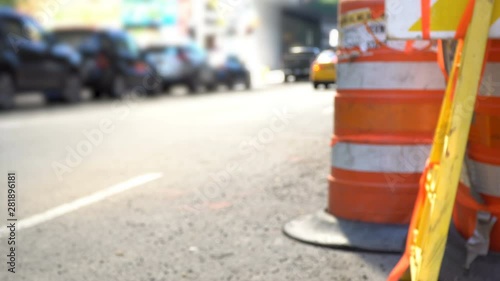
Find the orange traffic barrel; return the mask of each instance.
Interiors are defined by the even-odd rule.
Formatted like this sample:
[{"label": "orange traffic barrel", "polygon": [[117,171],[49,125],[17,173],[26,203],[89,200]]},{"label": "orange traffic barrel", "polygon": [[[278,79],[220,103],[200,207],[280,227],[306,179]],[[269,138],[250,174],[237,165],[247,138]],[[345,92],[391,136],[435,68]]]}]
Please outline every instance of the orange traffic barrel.
[{"label": "orange traffic barrel", "polygon": [[[404,224],[409,223],[419,184],[419,179],[430,150],[430,146],[437,122],[445,87],[445,80],[437,61],[436,45],[428,41],[421,41],[411,43],[386,41],[383,25],[383,0],[345,0],[340,2],[340,9],[343,32],[342,45],[339,51],[338,80],[337,94],[335,98],[334,137],[332,153],[332,168],[330,180],[328,211],[333,215],[346,219],[366,222]],[[360,26],[359,19],[372,19]]]},{"label": "orange traffic barrel", "polygon": [[[468,147],[469,167],[468,180],[462,180],[458,190],[453,219],[456,228],[460,234],[466,238],[470,238],[476,229],[478,211],[485,211],[500,219],[500,91],[498,87],[500,83],[500,40],[490,40],[489,45],[487,59],[478,98],[476,102],[475,111],[470,133]],[[490,234],[490,250],[500,251],[500,223],[496,222]],[[470,183],[482,199],[478,200],[471,195]]]},{"label": "orange traffic barrel", "polygon": [[326,210],[299,218],[285,225],[285,234],[304,242],[326,246],[352,248],[361,250],[403,252],[407,230],[418,191],[419,181],[429,153],[446,85],[444,76],[437,62],[437,47],[432,41],[403,42],[386,40],[385,29],[384,0],[341,0],[339,4],[339,15],[340,37],[337,90],[334,102],[334,135],[332,139],[331,173],[329,179],[328,205]]}]

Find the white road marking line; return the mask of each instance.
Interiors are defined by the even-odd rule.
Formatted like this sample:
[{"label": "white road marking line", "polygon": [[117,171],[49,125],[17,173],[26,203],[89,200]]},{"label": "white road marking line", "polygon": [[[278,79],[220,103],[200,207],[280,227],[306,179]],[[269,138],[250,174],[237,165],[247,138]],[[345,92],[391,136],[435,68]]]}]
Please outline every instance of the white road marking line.
[{"label": "white road marking line", "polygon": [[[16,231],[32,227],[44,223],[82,208],[106,199],[123,192],[156,180],[164,176],[160,173],[152,173],[133,178],[127,181],[115,185],[90,195],[59,206],[36,215],[20,220],[16,223]],[[10,232],[5,225],[0,228],[0,237],[1,237]]]}]

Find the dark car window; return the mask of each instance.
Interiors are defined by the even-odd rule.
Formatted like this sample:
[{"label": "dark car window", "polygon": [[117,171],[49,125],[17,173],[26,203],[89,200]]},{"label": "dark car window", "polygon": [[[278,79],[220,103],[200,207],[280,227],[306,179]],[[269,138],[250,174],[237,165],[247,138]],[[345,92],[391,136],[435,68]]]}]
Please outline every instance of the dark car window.
[{"label": "dark car window", "polygon": [[174,47],[167,47],[169,46],[163,47],[152,47],[145,50],[144,53],[147,55],[167,55],[171,56],[176,54],[177,53],[177,49]]},{"label": "dark car window", "polygon": [[10,18],[2,18],[0,21],[0,25],[1,31],[4,37],[3,46],[9,46],[15,50],[23,44],[27,44],[30,39],[28,36],[21,20]]},{"label": "dark car window", "polygon": [[162,60],[167,57],[170,58],[174,57],[178,55],[178,52],[176,47],[168,46],[159,46],[157,47],[152,47],[148,48],[143,51],[144,57],[146,60],[154,63]]},{"label": "dark car window", "polygon": [[45,37],[45,33],[42,27],[32,19],[26,19],[24,22],[24,33],[27,39],[33,42],[39,42],[43,41]]},{"label": "dark car window", "polygon": [[316,57],[317,55],[317,53],[313,52],[292,52],[294,53],[289,53],[290,56],[301,56]]},{"label": "dark car window", "polygon": [[5,18],[1,19],[0,20],[0,25],[2,29],[2,32],[8,36],[14,36],[21,37],[25,38],[23,27],[21,22],[17,20]]},{"label": "dark car window", "polygon": [[0,30],[6,40],[3,42],[7,44],[12,48],[16,49],[22,44],[32,44],[28,42],[36,43],[41,42],[45,39],[43,29],[34,22],[30,20],[19,19],[9,18],[0,18]]},{"label": "dark car window", "polygon": [[115,47],[117,48],[117,52],[120,54],[126,55],[130,55],[134,57],[138,57],[139,55],[139,50],[138,46],[131,36],[129,35],[124,35],[117,37],[115,43]]},{"label": "dark car window", "polygon": [[101,48],[101,41],[98,35],[97,34],[93,34],[85,39],[81,44],[80,47],[84,49],[86,49],[97,50]]},{"label": "dark car window", "polygon": [[113,53],[115,52],[114,45],[114,44],[111,38],[108,36],[104,34],[102,34],[98,37],[101,39],[99,39],[102,49],[107,52]]},{"label": "dark car window", "polygon": [[[93,35],[94,33],[90,31],[89,31],[88,31],[66,30],[68,31],[55,31],[54,34],[56,38],[59,42],[62,42],[71,46],[75,48],[79,48],[83,45],[88,45],[93,43],[97,43],[97,41]],[[94,40],[94,42],[91,41]]]}]

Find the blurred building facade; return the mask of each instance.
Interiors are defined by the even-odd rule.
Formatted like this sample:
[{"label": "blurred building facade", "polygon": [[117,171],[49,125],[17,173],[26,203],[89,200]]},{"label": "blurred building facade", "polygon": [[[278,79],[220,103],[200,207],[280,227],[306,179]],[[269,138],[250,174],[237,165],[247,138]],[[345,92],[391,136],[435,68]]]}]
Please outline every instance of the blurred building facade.
[{"label": "blurred building facade", "polygon": [[137,37],[140,45],[147,45],[154,41],[176,42],[192,40],[211,51],[219,51],[237,54],[256,68],[280,69],[282,56],[291,46],[302,45],[323,48],[329,47],[329,31],[336,26],[336,0],[24,0],[19,2],[18,8],[34,17],[42,24],[49,28],[61,26],[84,26],[126,28]]},{"label": "blurred building facade", "polygon": [[281,59],[284,53],[288,51],[290,47],[299,45],[318,47],[322,49],[329,48],[329,35],[331,30],[336,28],[336,19],[337,15],[336,0],[328,0],[324,3],[319,0],[274,0],[268,1],[262,0],[258,1],[244,0],[219,0],[217,4],[219,13],[223,18],[229,29],[229,35],[237,34],[241,41],[239,50],[244,54],[250,52],[258,52],[258,57],[252,57],[251,61],[256,61],[272,69],[279,69],[281,65]]},{"label": "blurred building facade", "polygon": [[23,0],[17,2],[17,8],[23,12],[28,14],[35,18],[38,22],[47,28],[59,27],[60,26],[66,27],[73,26],[95,25],[113,27],[121,27],[121,8],[122,0]]},{"label": "blurred building facade", "polygon": [[314,46],[322,49],[329,48],[329,35],[331,30],[336,28],[337,11],[336,6],[337,0],[193,0],[193,5],[197,5],[197,24],[193,25],[198,42],[209,48],[225,48],[230,52],[236,53],[256,67],[260,66],[278,70],[281,66],[281,59],[283,55],[290,47],[299,45],[304,46]]}]

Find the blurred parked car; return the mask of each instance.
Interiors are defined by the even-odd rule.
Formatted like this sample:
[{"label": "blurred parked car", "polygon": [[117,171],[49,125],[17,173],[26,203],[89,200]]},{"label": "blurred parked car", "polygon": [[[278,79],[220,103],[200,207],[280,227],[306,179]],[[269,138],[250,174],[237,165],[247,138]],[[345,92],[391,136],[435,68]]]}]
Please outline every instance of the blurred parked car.
[{"label": "blurred parked car", "polygon": [[216,70],[217,82],[226,86],[230,89],[234,89],[236,85],[240,84],[244,85],[245,89],[251,89],[251,76],[249,71],[244,64],[237,56],[231,55],[225,58],[221,64],[216,65]]},{"label": "blurred parked car", "polygon": [[313,84],[316,89],[321,85],[327,86],[336,82],[337,77],[336,66],[338,62],[338,58],[334,51],[330,50],[326,50],[321,52],[319,56],[313,61],[311,68],[312,69],[310,78]]},{"label": "blurred parked car", "polygon": [[136,89],[142,93],[151,94],[159,93],[161,84],[158,78],[155,67],[141,58],[139,49],[136,43],[130,35],[124,31],[116,30],[100,30],[89,28],[68,28],[54,30],[54,34],[57,40],[71,45],[81,53],[83,61],[82,68],[83,75],[86,86],[92,89],[95,97],[100,97],[106,94],[114,98],[119,98],[132,89]]},{"label": "blurred parked car", "polygon": [[296,80],[303,79],[308,79],[310,75],[310,67],[313,60],[317,57],[319,53],[319,49],[314,47],[292,47],[287,54],[284,55],[283,62],[283,66],[285,77],[285,82],[289,82],[289,77],[295,77]]},{"label": "blurred parked car", "polygon": [[52,35],[44,30],[31,18],[9,9],[1,8],[0,13],[0,108],[6,109],[13,107],[15,94],[25,91],[43,91],[49,101],[61,100],[70,103],[74,103],[80,101],[81,81],[79,70],[81,59],[80,55],[69,46],[56,43]]},{"label": "blurred parked car", "polygon": [[201,87],[205,87],[209,91],[215,90],[217,83],[214,69],[208,64],[208,57],[205,51],[201,48],[194,44],[173,45],[163,44],[157,44],[144,49],[143,56],[149,63],[154,64],[162,81],[163,89],[167,92],[171,86],[177,84],[186,85],[191,93],[197,92]]}]

